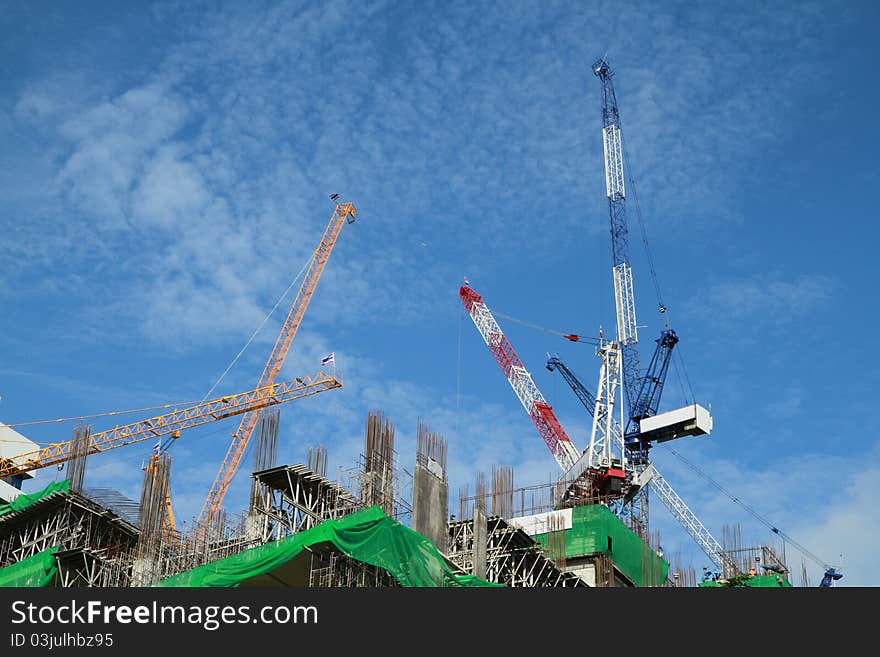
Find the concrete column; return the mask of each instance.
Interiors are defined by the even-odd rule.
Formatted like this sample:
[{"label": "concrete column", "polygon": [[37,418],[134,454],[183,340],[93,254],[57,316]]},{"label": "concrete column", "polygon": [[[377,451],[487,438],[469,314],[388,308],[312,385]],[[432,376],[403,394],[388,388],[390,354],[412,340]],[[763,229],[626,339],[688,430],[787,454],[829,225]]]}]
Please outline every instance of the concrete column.
[{"label": "concrete column", "polygon": [[446,482],[418,463],[415,468],[413,484],[413,529],[431,540],[439,551],[447,552],[448,486]]},{"label": "concrete column", "polygon": [[482,578],[486,578],[487,568],[487,550],[488,536],[487,517],[484,511],[477,506],[475,506],[473,514],[473,574]]}]

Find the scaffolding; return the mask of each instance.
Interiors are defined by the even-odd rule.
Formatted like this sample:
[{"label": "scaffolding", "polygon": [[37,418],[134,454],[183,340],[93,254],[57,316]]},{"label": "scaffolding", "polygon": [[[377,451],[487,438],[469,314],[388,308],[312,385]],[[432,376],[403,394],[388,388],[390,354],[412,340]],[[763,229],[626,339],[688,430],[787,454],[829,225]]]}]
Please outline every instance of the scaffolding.
[{"label": "scaffolding", "polygon": [[[114,512],[78,493],[58,491],[21,510],[10,512],[0,517],[0,567],[15,563],[55,546],[67,560],[58,562],[71,585],[83,582],[101,582],[95,585],[108,585],[128,580],[123,575],[136,544],[139,532],[137,528]],[[119,573],[111,576],[96,571],[115,566]],[[89,560],[89,565],[75,566],[76,559]],[[74,575],[77,569],[82,571],[83,575]]]},{"label": "scaffolding", "polygon": [[252,511],[255,517],[253,530],[258,542],[264,542],[309,529],[328,519],[336,519],[365,507],[365,505],[346,489],[318,474],[303,464],[296,464],[276,467],[253,474],[258,492]]},{"label": "scaffolding", "polygon": [[379,567],[356,560],[334,550],[327,550],[319,551],[312,548],[306,548],[310,554],[308,587],[319,588],[341,587],[348,588],[377,588],[400,587],[399,583],[385,570]]},{"label": "scaffolding", "polygon": [[[502,517],[493,515],[487,519],[485,552],[486,556],[485,579],[494,583],[501,583],[511,587],[584,587],[588,584],[575,574],[561,569],[545,548],[535,541],[522,529],[511,525]],[[448,558],[465,572],[474,572],[479,565],[474,562],[480,546],[476,545],[475,523],[473,519],[457,521],[449,524]]]}]

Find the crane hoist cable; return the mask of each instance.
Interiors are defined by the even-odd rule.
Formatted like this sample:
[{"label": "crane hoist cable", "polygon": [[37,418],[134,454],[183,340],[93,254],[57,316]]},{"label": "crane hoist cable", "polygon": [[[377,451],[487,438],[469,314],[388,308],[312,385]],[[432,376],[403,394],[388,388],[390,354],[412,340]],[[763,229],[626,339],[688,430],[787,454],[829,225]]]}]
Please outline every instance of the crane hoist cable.
[{"label": "crane hoist cable", "polygon": [[494,315],[515,323],[537,330],[562,337],[570,341],[574,342],[599,345],[602,338],[581,335],[572,333],[566,333],[556,330],[551,329],[515,318],[497,311],[493,311]]},{"label": "crane hoist cable", "polygon": [[[330,199],[334,204],[334,210],[310,261],[307,271],[280,331],[259,380],[260,387],[274,383],[282,367],[328,261],[344,225],[355,221],[356,209],[351,202],[342,201],[338,194],[331,194]],[[259,419],[259,413],[249,413],[244,415],[235,433],[196,520],[192,534],[196,538],[203,537],[210,523],[220,512],[223,501],[242,460]]]},{"label": "crane hoist cable", "polygon": [[[205,400],[196,400],[157,405],[153,406],[122,410],[98,413],[78,416],[13,423],[4,423],[6,427],[19,427],[53,423],[60,423],[105,417],[130,414],[138,412],[175,408],[186,405],[193,405]],[[6,442],[1,439],[0,442]],[[39,443],[39,441],[31,441]]]},{"label": "crane hoist cable", "polygon": [[[663,302],[658,277],[656,273],[652,252],[649,245],[647,235],[634,178],[630,175],[629,182],[632,189],[637,218],[644,247],[657,300],[659,312],[664,315],[667,311],[667,308]],[[625,161],[630,161],[624,140],[623,148]]]},{"label": "crane hoist cable", "polygon": [[[5,426],[12,428],[54,423],[60,423],[105,417],[110,417],[156,410],[176,408],[183,406],[194,405],[207,400],[226,375],[236,363],[277,308],[297,282],[311,261],[311,256],[297,275],[242,348],[206,394],[199,400],[195,400],[113,411],[50,419],[11,423],[4,423]],[[14,442],[1,439],[0,442]],[[40,441],[31,441],[40,445]]]},{"label": "crane hoist cable", "polygon": [[[641,208],[634,176],[630,174],[629,179],[638,223],[654,289],[660,314],[664,315],[664,320],[666,328],[670,327],[668,308],[663,300],[658,276],[656,272],[652,251],[649,244],[646,227]],[[682,349],[680,345],[675,354],[678,360],[676,364],[681,369],[680,385],[687,386],[687,392],[682,391],[684,399],[691,402],[695,398],[682,354]],[[623,153],[625,162],[630,162],[625,138],[622,138]],[[632,168],[628,163],[628,169],[632,172]],[[681,381],[682,376],[685,381]]]},{"label": "crane hoist cable", "polygon": [[[202,402],[209,397],[229,372],[235,365],[279,306],[299,280],[311,262],[313,257],[310,257],[304,264],[299,272],[272,308],[257,327],[239,351],[203,398]],[[176,442],[168,438],[159,450],[163,452],[168,451]]]},{"label": "crane hoist cable", "polygon": [[773,533],[779,536],[817,564],[826,570],[832,566],[823,560],[795,540],[790,536],[778,528],[770,521],[725,488],[704,471],[679,453],[674,448],[666,447],[669,451],[690,467],[693,471],[706,480],[735,503],[741,507],[757,520],[768,528]]},{"label": "crane hoist cable", "polygon": [[240,358],[264,326],[293,288],[307,269],[313,258],[311,255],[306,261],[296,276],[284,292],[278,299],[273,307],[257,327],[238,353],[206,394],[204,399],[208,398]]}]

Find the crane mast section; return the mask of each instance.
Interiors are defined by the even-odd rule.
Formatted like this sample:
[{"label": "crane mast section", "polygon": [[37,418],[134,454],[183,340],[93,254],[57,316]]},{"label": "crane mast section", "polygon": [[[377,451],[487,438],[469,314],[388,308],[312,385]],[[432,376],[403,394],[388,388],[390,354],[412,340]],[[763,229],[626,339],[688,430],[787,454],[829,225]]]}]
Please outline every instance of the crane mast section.
[{"label": "crane mast section", "polygon": [[622,345],[632,345],[638,342],[638,336],[635,307],[631,266],[627,263],[622,263],[613,267],[613,273],[617,322],[618,342]]},{"label": "crane mast section", "polygon": [[600,370],[598,390],[595,403],[589,448],[589,455],[588,466],[594,468],[611,467],[611,450],[613,445],[619,443],[621,447],[621,464],[625,464],[625,449],[619,438],[619,427],[613,416],[614,408],[614,402],[619,384],[620,364],[620,353],[615,343],[611,343],[601,348],[602,363]]},{"label": "crane mast section", "polygon": [[618,332],[617,336],[622,356],[622,385],[626,400],[626,410],[631,414],[636,405],[641,382],[641,376],[633,283],[629,250],[628,228],[626,214],[626,195],[623,159],[622,134],[616,97],[612,80],[613,74],[605,59],[601,59],[593,64],[593,72],[600,79],[602,91],[602,111],[603,127],[602,134],[606,188],[606,194],[608,201],[613,260],[613,271]]},{"label": "crane mast section", "polygon": [[581,455],[565,432],[552,409],[534,382],[530,373],[523,364],[480,295],[471,288],[464,286],[459,290],[462,302],[480,334],[539,433],[562,469],[567,471]]},{"label": "crane mast section", "polygon": [[[89,446],[86,453],[90,455],[148,440],[153,440],[188,429],[240,414],[257,411],[266,407],[290,401],[342,386],[338,379],[325,373],[319,373],[309,377],[302,377],[290,382],[280,383],[246,392],[210,400],[166,414],[108,430],[91,434]],[[24,453],[0,463],[0,479],[25,472],[61,463],[78,456],[74,449],[73,440],[49,445],[38,450]]]},{"label": "crane mast section", "polygon": [[617,201],[625,198],[625,180],[623,164],[621,130],[617,124],[612,124],[603,128],[603,141],[606,181],[606,193],[610,201]]}]

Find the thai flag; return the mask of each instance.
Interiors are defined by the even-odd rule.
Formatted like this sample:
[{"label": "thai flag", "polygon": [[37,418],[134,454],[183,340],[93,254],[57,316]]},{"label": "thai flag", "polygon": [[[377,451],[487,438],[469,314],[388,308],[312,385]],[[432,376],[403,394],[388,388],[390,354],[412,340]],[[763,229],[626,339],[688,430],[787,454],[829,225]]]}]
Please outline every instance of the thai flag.
[{"label": "thai flag", "polygon": [[331,353],[323,357],[321,363],[322,367],[326,366],[330,364],[335,364],[335,360],[334,355],[335,355],[332,351]]},{"label": "thai flag", "polygon": [[330,199],[335,202],[336,201],[339,199],[339,194],[335,193],[330,195]]},{"label": "thai flag", "polygon": [[468,278],[465,277],[464,280],[465,285],[470,286],[470,282]]}]

